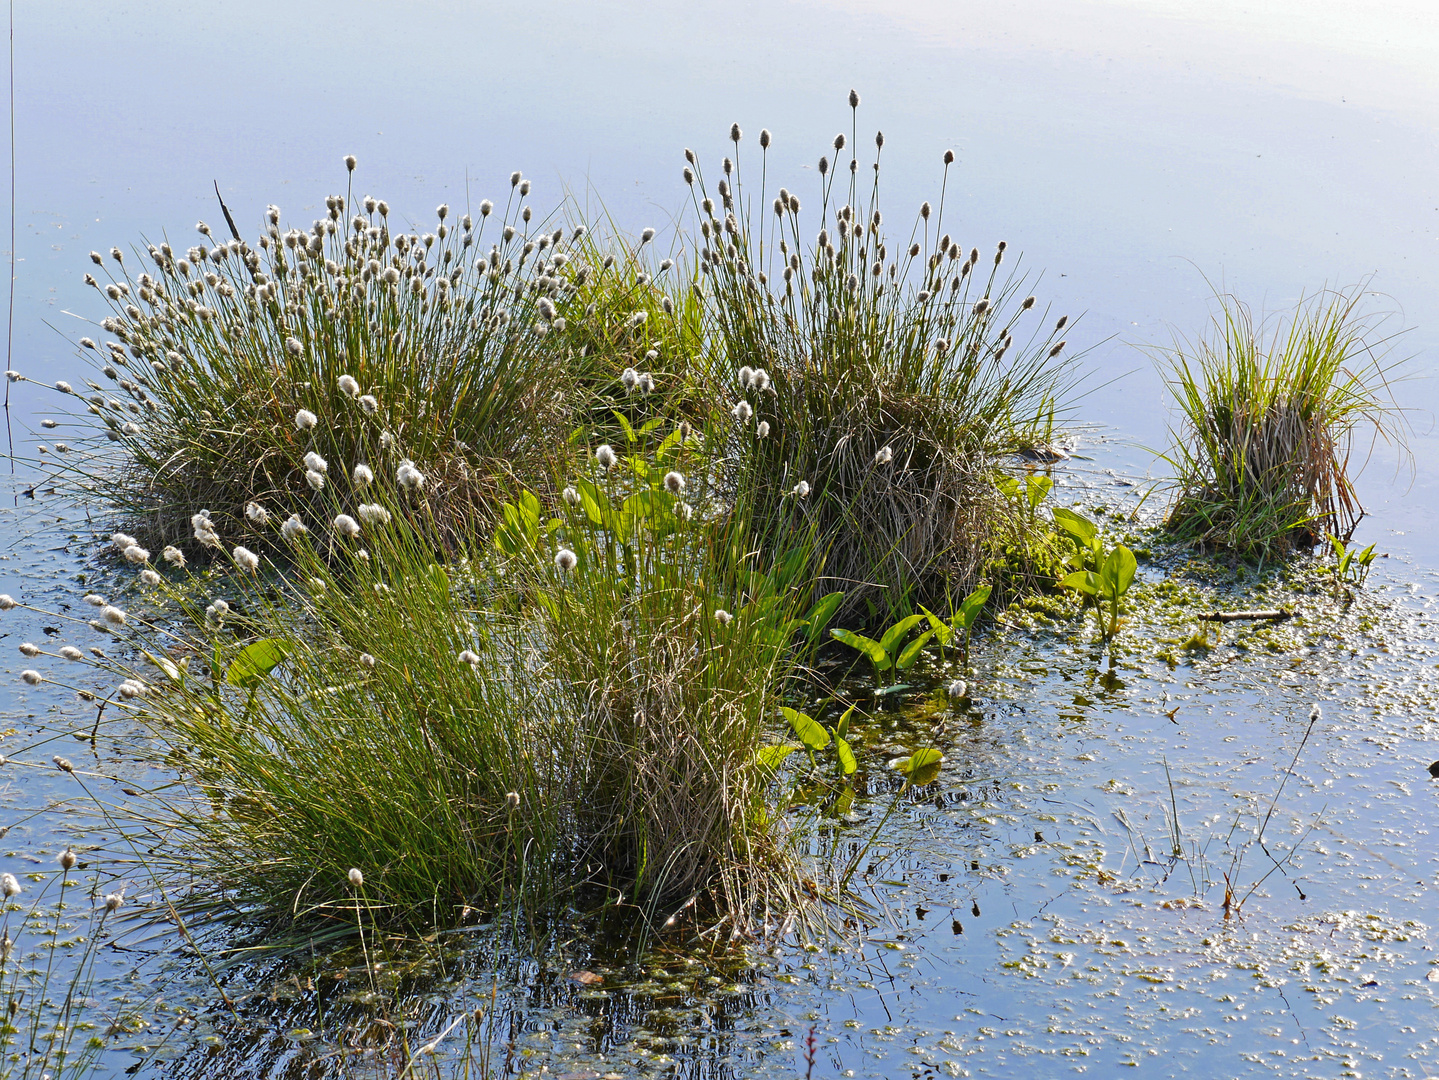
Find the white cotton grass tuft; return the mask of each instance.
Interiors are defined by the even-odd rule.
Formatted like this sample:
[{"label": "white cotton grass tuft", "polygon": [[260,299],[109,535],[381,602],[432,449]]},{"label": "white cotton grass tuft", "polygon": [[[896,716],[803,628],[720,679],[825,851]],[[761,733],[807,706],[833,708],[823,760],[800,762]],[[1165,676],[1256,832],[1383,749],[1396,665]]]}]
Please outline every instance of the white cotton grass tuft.
[{"label": "white cotton grass tuft", "polygon": [[758,392],[763,392],[769,388],[771,383],[771,378],[767,370],[761,368],[753,370],[749,384],[750,388]]},{"label": "white cotton grass tuft", "polygon": [[111,535],[111,542],[116,551],[123,553],[128,547],[138,546],[138,541],[133,537],[122,532],[116,532]]},{"label": "white cotton grass tuft", "polygon": [[232,555],[234,562],[240,570],[253,573],[259,569],[260,559],[258,555],[244,546],[236,546],[233,550]]},{"label": "white cotton grass tuft", "polygon": [[458,662],[473,666],[480,663],[481,657],[475,652],[466,648],[458,654],[457,659]]},{"label": "white cotton grass tuft", "polygon": [[891,463],[893,459],[893,452],[890,446],[886,445],[876,452],[874,459],[875,465],[887,465]]},{"label": "white cotton grass tuft", "polygon": [[557,552],[554,559],[556,567],[563,572],[569,572],[574,570],[578,563],[578,559],[574,551],[562,547]]},{"label": "white cotton grass tuft", "polygon": [[746,423],[753,416],[753,410],[747,401],[741,400],[734,405],[732,412],[735,418],[742,424]]},{"label": "white cotton grass tuft", "polygon": [[378,504],[360,504],[356,511],[360,521],[365,525],[378,526],[388,525],[392,519],[391,513],[384,507]]},{"label": "white cotton grass tuft", "polygon": [[313,412],[302,408],[295,415],[295,424],[298,430],[309,430],[315,428],[318,422],[318,418]]},{"label": "white cotton grass tuft", "polygon": [[0,594],[0,610],[8,611],[18,606],[17,602],[8,594]]},{"label": "white cotton grass tuft", "polygon": [[767,421],[760,421],[756,429],[757,437],[764,438],[768,436],[771,430],[770,425]]},{"label": "white cotton grass tuft", "polygon": [[1309,715],[1309,719],[1311,723],[1316,723],[1321,720],[1323,714],[1321,705],[1316,703],[1312,705]]},{"label": "white cotton grass tuft", "polygon": [[124,898],[123,892],[116,892],[105,895],[104,906],[107,913],[112,913],[118,910],[122,906]]},{"label": "white cotton grass tuft", "polygon": [[105,622],[114,625],[125,625],[127,620],[126,612],[112,605],[106,605],[101,611],[101,616]]},{"label": "white cotton grass tuft", "polygon": [[167,546],[162,552],[162,560],[179,568],[185,567],[185,559],[183,553],[177,548],[173,546]]},{"label": "white cotton grass tuft", "polygon": [[20,894],[23,890],[14,874],[7,872],[0,875],[0,892],[3,892],[4,898],[8,900]]},{"label": "white cotton grass tuft", "polygon": [[723,609],[716,609],[714,613],[714,618],[717,623],[722,626],[726,626],[732,621],[733,617],[729,612]]},{"label": "white cotton grass tuft", "polygon": [[367,394],[361,396],[358,400],[360,407],[369,415],[373,415],[377,414],[379,410],[379,406],[377,398],[372,395]]},{"label": "white cotton grass tuft", "polygon": [[244,506],[244,512],[246,519],[257,526],[263,526],[269,523],[269,513],[265,508],[256,502],[251,501]]},{"label": "white cotton grass tuft", "polygon": [[304,462],[308,470],[324,474],[328,473],[328,463],[324,458],[314,451],[310,451],[305,454]]},{"label": "white cotton grass tuft", "polygon": [[613,467],[617,461],[617,456],[612,447],[608,444],[603,444],[595,451],[595,458],[600,467],[607,470]]},{"label": "white cotton grass tuft", "polygon": [[324,474],[311,469],[306,471],[305,475],[305,479],[307,483],[314,491],[318,492],[324,489],[326,481]]},{"label": "white cotton grass tuft", "polygon": [[43,680],[43,677],[39,671],[32,669],[27,669],[21,672],[21,677],[24,682],[32,686],[40,684]]},{"label": "white cotton grass tuft", "polygon": [[670,492],[674,494],[680,494],[685,490],[686,482],[682,474],[676,471],[670,471],[664,476],[663,480],[665,488]]},{"label": "white cotton grass tuft", "polygon": [[358,868],[351,868],[348,872],[347,877],[350,885],[355,888],[359,888],[363,886],[364,878],[362,871]]},{"label": "white cotton grass tuft", "polygon": [[374,473],[367,464],[359,463],[354,467],[353,474],[353,482],[356,487],[365,487],[374,481]]},{"label": "white cotton grass tuft", "polygon": [[65,659],[72,661],[79,661],[83,660],[84,656],[80,649],[73,646],[66,645],[61,647],[58,651],[60,656]]},{"label": "white cotton grass tuft", "polygon": [[800,498],[806,498],[809,494],[811,490],[810,484],[804,480],[800,480],[793,490],[793,494]]},{"label": "white cotton grass tuft", "polygon": [[288,541],[292,542],[309,531],[298,514],[291,515],[282,525],[281,530],[283,537]]},{"label": "white cotton grass tuft", "polygon": [[581,497],[577,489],[572,486],[567,486],[562,492],[562,498],[564,502],[573,507],[578,507],[581,503]]},{"label": "white cotton grass tuft", "polygon": [[687,502],[683,501],[677,501],[673,508],[673,512],[677,518],[684,522],[688,522],[693,518],[694,510],[693,506]]},{"label": "white cotton grass tuft", "polygon": [[163,579],[158,572],[150,568],[146,568],[139,574],[142,583],[150,587],[157,587],[162,583]]},{"label": "white cotton grass tuft", "polygon": [[356,519],[347,514],[336,515],[333,522],[335,530],[347,538],[354,539],[360,535],[361,527]]},{"label": "white cotton grass tuft", "polygon": [[124,549],[123,554],[124,558],[130,563],[139,565],[148,562],[151,553],[146,549],[136,544],[132,544]]},{"label": "white cotton grass tuft", "polygon": [[118,692],[122,699],[131,700],[136,697],[143,697],[147,692],[147,688],[144,683],[137,680],[127,679],[119,685]]},{"label": "white cotton grass tuft", "polygon": [[33,658],[41,654],[42,651],[39,646],[31,642],[24,642],[18,648],[22,655],[28,658]]},{"label": "white cotton grass tuft", "polygon": [[754,369],[746,365],[739,367],[738,374],[739,383],[742,388],[748,388],[753,377],[754,373]]},{"label": "white cotton grass tuft", "polygon": [[966,682],[960,678],[949,683],[946,688],[947,696],[952,700],[958,700],[966,697],[968,693],[968,687]]},{"label": "white cotton grass tuft", "polygon": [[640,377],[639,373],[634,367],[629,367],[622,372],[621,381],[625,388],[627,393],[631,393],[635,392],[639,385]]},{"label": "white cotton grass tuft", "polygon": [[507,793],[506,798],[507,807],[511,811],[517,810],[520,806],[521,798],[517,792],[512,791]]},{"label": "white cotton grass tuft", "polygon": [[361,666],[373,669],[376,665],[376,660],[373,655],[366,653],[361,653],[358,659]]},{"label": "white cotton grass tuft", "polygon": [[426,482],[426,478],[415,465],[413,461],[406,459],[399,464],[396,475],[396,480],[405,490],[417,491],[423,488]]}]

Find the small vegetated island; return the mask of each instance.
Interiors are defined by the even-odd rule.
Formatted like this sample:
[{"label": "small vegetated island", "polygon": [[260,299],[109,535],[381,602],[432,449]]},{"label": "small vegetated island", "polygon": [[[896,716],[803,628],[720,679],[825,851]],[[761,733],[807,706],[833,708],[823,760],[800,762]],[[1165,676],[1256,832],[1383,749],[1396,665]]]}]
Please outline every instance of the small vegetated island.
[{"label": "small vegetated island", "polygon": [[[142,728],[174,779],[137,797],[125,833],[147,832],[142,859],[174,921],[224,922],[241,946],[377,948],[486,920],[610,919],[724,945],[838,927],[865,911],[852,886],[880,830],[836,832],[860,799],[882,799],[878,824],[946,767],[937,737],[888,754],[865,743],[866,724],[901,701],[922,701],[937,730],[970,707],[972,639],[1010,605],[1047,604],[1111,652],[1122,647],[1141,555],[1138,526],[1057,505],[1050,473],[1081,389],[1070,320],[1030,293],[1007,243],[967,247],[944,205],[954,154],[938,160],[936,194],[894,228],[880,208],[884,135],[861,139],[854,93],[848,132],[835,137],[803,191],[775,185],[766,165],[772,136],[733,129],[719,154],[683,153],[689,209],[673,236],[597,231],[568,204],[537,212],[525,177],[465,212],[440,205],[427,232],[404,230],[384,200],[357,193],[355,159],[321,219],[295,223],[272,205],[252,237],[225,206],[188,249],[166,243],[92,254],[98,326],[76,344],[91,376],[48,389],[63,420],[45,421],[43,461],[58,482],[117,514],[110,590],[53,617],[92,625],[103,648],[63,648],[23,677],[96,699],[103,722]],[[1165,537],[1143,539],[1269,562],[1333,548],[1337,589],[1360,584],[1373,552],[1347,548],[1361,509],[1347,469],[1356,432],[1402,435],[1377,325],[1354,291],[1321,293],[1275,322],[1223,297],[1211,332],[1163,354],[1178,413]]]}]

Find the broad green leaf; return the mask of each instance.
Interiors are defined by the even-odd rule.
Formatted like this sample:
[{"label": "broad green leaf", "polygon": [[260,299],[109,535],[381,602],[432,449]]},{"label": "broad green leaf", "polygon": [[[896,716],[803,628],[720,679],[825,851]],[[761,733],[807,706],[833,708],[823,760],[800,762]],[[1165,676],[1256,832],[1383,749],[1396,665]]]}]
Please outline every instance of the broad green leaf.
[{"label": "broad green leaf", "polygon": [[1112,598],[1122,597],[1131,585],[1137,571],[1137,561],[1130,548],[1120,545],[1111,551],[1105,561],[1102,573],[1108,595]]},{"label": "broad green leaf", "polygon": [[632,445],[637,441],[637,437],[632,426],[626,417],[617,410],[612,410],[613,414],[616,418],[622,429],[628,444]]},{"label": "broad green leaf", "polygon": [[1026,483],[1026,497],[1031,510],[1036,509],[1053,487],[1053,480],[1048,476],[1040,474],[1035,474],[1028,477]]},{"label": "broad green leaf", "polygon": [[830,812],[836,817],[842,817],[850,813],[853,806],[855,793],[852,786],[847,786],[832,806]]},{"label": "broad green leaf", "polygon": [[592,482],[585,480],[578,480],[575,485],[576,489],[580,496],[581,506],[590,522],[597,526],[605,524],[606,512],[610,509],[608,494]]},{"label": "broad green leaf", "polygon": [[934,748],[924,748],[916,751],[907,759],[899,765],[899,770],[906,775],[911,786],[922,786],[931,782],[937,777],[944,758],[941,752]]},{"label": "broad green leaf", "polygon": [[829,593],[816,602],[806,617],[807,627],[807,640],[813,641],[824,631],[845,597],[843,591]]},{"label": "broad green leaf", "polygon": [[822,749],[830,744],[831,736],[827,729],[807,715],[787,707],[781,707],[781,712],[786,718],[804,746],[812,751]]},{"label": "broad green leaf", "polygon": [[892,665],[889,657],[879,643],[868,637],[851,631],[837,628],[830,630],[831,637],[840,642],[858,650],[868,657],[881,670],[886,670]]},{"label": "broad green leaf", "polygon": [[1073,589],[1090,595],[1099,595],[1099,584],[1096,575],[1091,571],[1077,571],[1068,575],[1059,582],[1060,587]]},{"label": "broad green leaf", "polygon": [[993,591],[989,585],[980,585],[962,601],[955,617],[959,626],[967,630],[972,627],[984,605]]},{"label": "broad green leaf", "polygon": [[942,646],[948,646],[953,637],[954,627],[940,619],[921,605],[920,609],[930,624],[932,633]]},{"label": "broad green leaf", "polygon": [[266,677],[293,649],[293,643],[277,638],[266,638],[254,642],[246,646],[231,663],[226,671],[225,680],[229,684],[249,688],[257,686],[262,678]]},{"label": "broad green leaf", "polygon": [[756,756],[757,763],[773,773],[793,751],[795,746],[787,744],[774,744],[761,747]]},{"label": "broad green leaf", "polygon": [[857,760],[849,744],[842,736],[835,735],[836,752],[843,775],[848,776],[857,771]]},{"label": "broad green leaf", "polygon": [[839,721],[835,726],[835,733],[838,738],[847,738],[848,734],[850,720],[856,706],[852,704],[845,712]]},{"label": "broad green leaf", "polygon": [[541,514],[541,507],[537,496],[529,490],[524,490],[521,494],[519,500],[519,507],[525,518],[527,524],[537,525]]},{"label": "broad green leaf", "polygon": [[929,641],[934,635],[934,630],[929,630],[908,644],[899,655],[895,662],[895,669],[902,671],[911,667]]},{"label": "broad green leaf", "polygon": [[663,424],[667,422],[667,417],[660,415],[652,418],[643,424],[638,431],[639,436],[644,436],[649,434]]},{"label": "broad green leaf", "polygon": [[912,684],[904,683],[896,683],[881,688],[877,688],[873,693],[875,697],[882,697],[906,691],[912,688]]},{"label": "broad green leaf", "polygon": [[900,644],[908,633],[925,618],[920,614],[912,614],[898,621],[885,632],[880,640],[880,646],[888,656],[894,656],[897,652]]},{"label": "broad green leaf", "polygon": [[680,441],[682,433],[680,428],[676,426],[660,443],[655,452],[655,457],[657,462],[665,459],[673,448],[677,446]]},{"label": "broad green leaf", "polygon": [[1018,480],[1011,476],[1001,475],[994,482],[995,487],[1007,498],[1013,501],[1019,501],[1022,496],[1022,489]]},{"label": "broad green leaf", "polygon": [[1095,549],[1098,532],[1097,527],[1093,522],[1069,509],[1057,507],[1051,511],[1055,525],[1065,532],[1082,548],[1090,550]]}]

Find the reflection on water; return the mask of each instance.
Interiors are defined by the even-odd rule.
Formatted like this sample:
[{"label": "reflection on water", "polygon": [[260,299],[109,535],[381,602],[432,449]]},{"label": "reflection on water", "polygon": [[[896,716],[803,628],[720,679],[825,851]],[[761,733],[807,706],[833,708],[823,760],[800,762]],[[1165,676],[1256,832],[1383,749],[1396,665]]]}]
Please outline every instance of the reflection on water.
[{"label": "reflection on water", "polygon": [[[352,957],[324,957],[287,978],[237,969],[212,978],[181,941],[142,917],[158,897],[137,891],[90,994],[98,1024],[118,1036],[106,1069],[189,1076],[394,1074],[395,1057],[341,1058],[384,1043],[383,1020],[420,1047],[466,1015],[439,1046],[438,1062],[455,1061],[478,1008],[496,1061],[556,1075],[794,1077],[811,1026],[819,1043],[815,1076],[1113,1075],[1121,1065],[1192,1075],[1431,1075],[1438,1067],[1433,889],[1437,883],[1434,697],[1436,549],[1431,384],[1402,388],[1414,416],[1419,475],[1412,489],[1382,446],[1361,488],[1376,515],[1364,529],[1396,553],[1348,609],[1301,581],[1303,618],[1283,627],[1227,628],[1209,648],[1187,648],[1194,611],[1231,586],[1247,600],[1275,584],[1191,575],[1166,595],[1149,565],[1154,616],[1127,631],[1112,669],[1077,620],[1014,611],[979,648],[974,708],[956,716],[916,698],[886,707],[864,731],[870,801],[837,828],[839,843],[862,843],[895,787],[884,756],[938,738],[949,757],[943,776],[889,820],[863,884],[881,917],[864,937],[725,960],[664,937],[636,964],[614,942],[557,939],[536,957],[478,938],[400,974],[414,990],[391,1008],[370,1000]],[[719,153],[730,121],[775,131],[774,166],[797,192],[837,126],[851,84],[865,95],[861,122],[885,131],[891,205],[915,205],[932,193],[943,148],[959,152],[956,193],[968,244],[1008,239],[1064,310],[1083,310],[1099,388],[1079,411],[1129,438],[1095,448],[1093,468],[1056,490],[1093,499],[1149,468],[1164,436],[1157,378],[1129,346],[1200,326],[1207,289],[1199,272],[1276,309],[1315,285],[1373,279],[1415,330],[1401,348],[1428,374],[1439,320],[1435,25],[1424,5],[1110,3],[877,5],[865,0],[780,3],[749,14],[713,3],[478,6],[431,0],[395,9],[338,3],[120,7],[90,1],[16,9],[17,289],[13,366],[45,380],[77,376],[70,343],[98,310],[80,285],[88,251],[165,233],[174,241],[214,214],[213,180],[244,223],[275,201],[299,219],[339,182],[341,155],[358,153],[365,184],[417,219],[438,201],[480,200],[520,166],[557,198],[566,183],[634,228],[666,222],[683,202],[679,148]],[[49,756],[80,756],[90,708],[48,690],[20,689],[16,652],[6,673],[5,862],[47,873],[65,843],[107,850],[116,833],[76,804]],[[100,523],[54,511],[43,492],[5,517],[0,592],[72,603]],[[146,765],[101,744],[85,763],[116,803]],[[93,643],[15,611],[0,626],[3,642]],[[17,392],[12,417],[21,444],[47,402]],[[1316,699],[1326,710],[1288,775]]]}]

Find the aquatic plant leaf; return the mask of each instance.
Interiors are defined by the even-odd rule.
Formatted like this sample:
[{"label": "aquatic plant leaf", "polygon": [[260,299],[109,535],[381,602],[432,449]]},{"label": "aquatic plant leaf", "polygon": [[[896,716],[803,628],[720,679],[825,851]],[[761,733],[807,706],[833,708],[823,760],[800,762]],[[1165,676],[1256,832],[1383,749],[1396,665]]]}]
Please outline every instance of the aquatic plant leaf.
[{"label": "aquatic plant leaf", "polygon": [[1101,574],[1101,578],[1107,595],[1112,598],[1122,597],[1130,587],[1137,571],[1137,561],[1130,548],[1120,545],[1111,551],[1105,560]]},{"label": "aquatic plant leaf", "polygon": [[974,624],[978,616],[991,594],[992,588],[988,585],[980,585],[962,601],[954,617],[958,626],[966,630],[970,629]]},{"label": "aquatic plant leaf", "polygon": [[845,595],[843,591],[829,593],[816,602],[806,617],[805,621],[808,627],[806,636],[809,641],[814,641],[826,628],[829,622],[837,611]]},{"label": "aquatic plant leaf", "polygon": [[843,775],[847,776],[853,774],[858,768],[857,760],[849,744],[842,736],[836,735],[835,740],[836,752]]},{"label": "aquatic plant leaf", "polygon": [[1070,536],[1081,549],[1092,551],[1097,549],[1098,528],[1092,521],[1073,511],[1062,507],[1054,507],[1051,512],[1055,525]]},{"label": "aquatic plant leaf", "polygon": [[760,748],[756,755],[757,763],[771,772],[776,771],[780,765],[796,748],[789,744],[772,744]]},{"label": "aquatic plant leaf", "polygon": [[900,653],[895,662],[895,670],[907,670],[916,660],[934,634],[934,630],[929,630],[909,643]]},{"label": "aquatic plant leaf", "polygon": [[830,630],[831,637],[863,653],[881,670],[887,670],[891,665],[890,658],[878,642],[864,635],[848,630],[836,628]]},{"label": "aquatic plant leaf", "polygon": [[787,707],[781,707],[781,712],[786,718],[804,746],[810,750],[819,750],[829,745],[831,738],[829,731],[820,724],[807,715]]},{"label": "aquatic plant leaf", "polygon": [[1068,575],[1059,582],[1060,587],[1075,589],[1089,595],[1098,595],[1099,591],[1098,579],[1092,571],[1077,571]]},{"label": "aquatic plant leaf", "polygon": [[1037,474],[1028,477],[1026,483],[1026,496],[1028,504],[1031,510],[1037,509],[1038,505],[1043,501],[1053,487],[1053,480],[1048,476]]},{"label": "aquatic plant leaf", "polygon": [[577,491],[580,497],[580,504],[591,524],[598,526],[605,524],[606,511],[609,507],[609,502],[607,494],[592,482],[585,480],[578,480],[575,485]]},{"label": "aquatic plant leaf", "polygon": [[897,683],[874,690],[874,697],[882,697],[897,693],[911,689],[913,684],[903,683]]},{"label": "aquatic plant leaf", "polygon": [[913,627],[922,621],[924,617],[918,614],[913,614],[902,619],[886,630],[879,642],[880,646],[888,656],[895,656],[900,643]]},{"label": "aquatic plant leaf", "polygon": [[637,436],[632,426],[626,417],[622,413],[617,410],[611,410],[622,430],[629,445],[633,445],[637,440]]},{"label": "aquatic plant leaf", "polygon": [[929,621],[932,633],[942,646],[949,646],[956,628],[938,617],[921,605],[920,610]]},{"label": "aquatic plant leaf", "polygon": [[934,748],[925,748],[916,751],[898,766],[899,770],[906,775],[911,786],[922,786],[931,782],[937,777],[944,758],[941,752]]},{"label": "aquatic plant leaf", "polygon": [[1019,502],[1023,495],[1023,490],[1019,482],[1016,478],[1006,475],[1002,475],[994,481],[994,485],[1004,496],[1012,501]]},{"label": "aquatic plant leaf", "polygon": [[845,712],[834,728],[835,733],[838,738],[847,738],[850,720],[855,710],[856,706],[852,704]]},{"label": "aquatic plant leaf", "polygon": [[246,688],[253,688],[293,651],[293,643],[279,638],[265,638],[247,645],[231,663],[226,671],[225,680],[229,684]]}]

